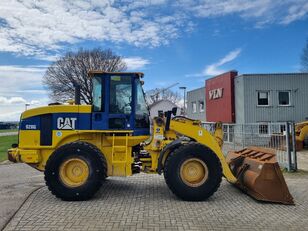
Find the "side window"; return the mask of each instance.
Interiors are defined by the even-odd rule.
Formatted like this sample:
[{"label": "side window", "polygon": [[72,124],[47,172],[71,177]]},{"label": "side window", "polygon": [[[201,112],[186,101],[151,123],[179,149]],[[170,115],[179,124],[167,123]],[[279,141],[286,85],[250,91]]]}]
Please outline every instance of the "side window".
[{"label": "side window", "polygon": [[199,110],[200,112],[204,112],[204,101],[199,101]]},{"label": "side window", "polygon": [[138,128],[148,128],[150,124],[149,121],[149,113],[147,105],[145,99],[144,93],[139,79],[137,79],[135,80],[136,84],[136,90],[137,88],[136,95],[136,105],[135,114],[136,112],[135,119],[135,127]]},{"label": "side window", "polygon": [[258,106],[268,106],[269,104],[269,91],[259,91],[258,94]]},{"label": "side window", "polygon": [[110,77],[110,104],[109,109],[110,113],[117,114],[130,114],[132,109],[131,107],[132,95],[132,86],[131,77],[129,76],[117,76],[115,75]]},{"label": "side window", "polygon": [[279,106],[289,106],[290,104],[290,91],[279,91],[278,94]]},{"label": "side window", "polygon": [[197,112],[197,107],[196,102],[192,102],[192,112],[195,113]]},{"label": "side window", "polygon": [[103,106],[104,100],[102,98],[103,94],[102,93],[102,78],[100,77],[94,77],[93,80],[93,110],[96,112],[103,111],[104,109],[104,104]]}]

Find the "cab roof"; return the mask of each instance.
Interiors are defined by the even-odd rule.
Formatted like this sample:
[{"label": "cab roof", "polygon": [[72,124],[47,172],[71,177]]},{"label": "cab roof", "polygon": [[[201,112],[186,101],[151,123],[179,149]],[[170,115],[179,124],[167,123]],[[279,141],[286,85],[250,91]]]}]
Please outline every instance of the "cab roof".
[{"label": "cab roof", "polygon": [[140,72],[108,72],[97,70],[92,70],[88,72],[89,77],[90,76],[93,76],[97,74],[110,74],[121,75],[130,74],[128,75],[134,74],[138,75],[141,79],[142,77],[143,79],[144,73]]}]

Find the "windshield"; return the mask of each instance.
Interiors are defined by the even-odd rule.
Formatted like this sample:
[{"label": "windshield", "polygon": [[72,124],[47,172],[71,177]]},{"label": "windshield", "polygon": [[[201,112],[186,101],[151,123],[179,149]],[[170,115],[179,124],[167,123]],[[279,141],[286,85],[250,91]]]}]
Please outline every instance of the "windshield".
[{"label": "windshield", "polygon": [[138,79],[136,79],[136,99],[137,97],[136,103],[136,107],[135,114],[136,112],[135,121],[135,127],[138,128],[148,128],[149,126],[149,113],[147,105],[145,99],[145,97],[140,80]]}]

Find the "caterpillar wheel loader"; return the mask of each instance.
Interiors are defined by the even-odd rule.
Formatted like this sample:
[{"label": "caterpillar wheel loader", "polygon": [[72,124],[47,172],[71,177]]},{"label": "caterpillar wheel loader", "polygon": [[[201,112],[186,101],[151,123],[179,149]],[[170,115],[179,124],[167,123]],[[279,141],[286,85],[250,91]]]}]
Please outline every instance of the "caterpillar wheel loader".
[{"label": "caterpillar wheel loader", "polygon": [[307,143],[308,133],[308,121],[304,121],[300,123],[297,123],[295,127],[296,139],[296,146],[298,150],[300,150],[304,148],[304,146],[307,146],[306,141]]},{"label": "caterpillar wheel loader", "polygon": [[154,118],[150,129],[149,113],[142,88],[143,73],[109,73],[97,71],[93,71],[88,74],[93,84],[93,105],[80,105],[80,92],[76,91],[75,103],[68,105],[52,105],[28,110],[22,113],[19,130],[19,143],[13,145],[8,151],[8,158],[15,162],[24,162],[37,169],[44,172],[46,184],[51,192],[60,199],[72,201],[90,199],[98,191],[107,176],[130,176],[139,172],[163,174],[167,185],[176,196],[184,200],[193,201],[207,200],[219,187],[223,176],[231,183],[237,186],[255,198],[261,200],[293,204],[293,199],[289,192],[280,170],[274,166],[273,155],[269,155],[267,150],[255,150],[249,149],[239,152],[233,152],[229,154],[230,158],[225,158],[222,152],[223,136],[221,124],[217,123],[214,135],[202,127],[200,121],[194,120],[181,116],[176,116],[176,110],[172,109]]}]

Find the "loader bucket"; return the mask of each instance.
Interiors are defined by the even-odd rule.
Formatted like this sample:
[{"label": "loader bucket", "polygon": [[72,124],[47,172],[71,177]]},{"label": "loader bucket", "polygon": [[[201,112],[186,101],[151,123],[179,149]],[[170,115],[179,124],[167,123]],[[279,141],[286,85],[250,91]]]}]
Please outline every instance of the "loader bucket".
[{"label": "loader bucket", "polygon": [[226,159],[232,172],[237,178],[236,186],[257,200],[270,202],[274,202],[286,204],[294,204],[293,198],[290,193],[276,159],[276,154],[273,149],[254,147],[249,147],[242,150],[229,152]]}]

